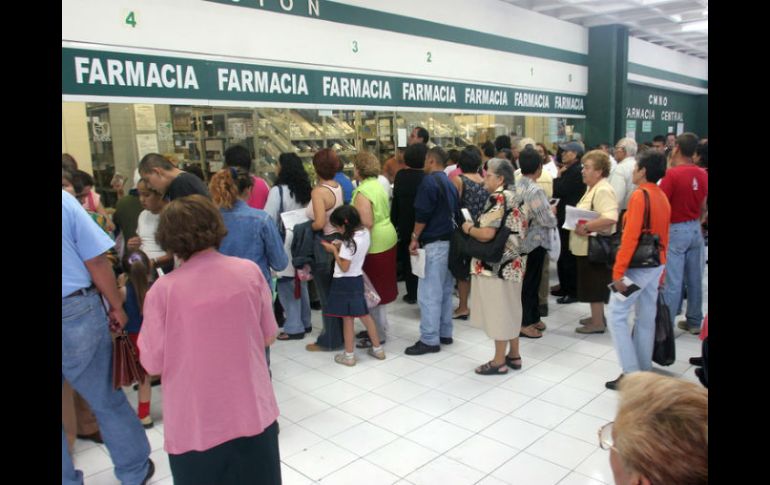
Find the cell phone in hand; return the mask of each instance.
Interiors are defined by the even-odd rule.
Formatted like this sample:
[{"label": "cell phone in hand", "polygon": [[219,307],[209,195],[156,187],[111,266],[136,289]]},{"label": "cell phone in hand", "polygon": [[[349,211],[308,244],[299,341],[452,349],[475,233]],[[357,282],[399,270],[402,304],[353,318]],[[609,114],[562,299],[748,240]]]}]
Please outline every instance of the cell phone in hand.
[{"label": "cell phone in hand", "polygon": [[462,208],[461,211],[465,221],[468,222],[473,222],[473,220],[471,214],[467,208]]},{"label": "cell phone in hand", "polygon": [[629,278],[625,276],[622,279],[622,281],[627,287],[625,291],[621,292],[615,287],[615,282],[610,283],[608,286],[612,292],[618,295],[621,300],[625,300],[635,292],[640,290],[640,287]]}]

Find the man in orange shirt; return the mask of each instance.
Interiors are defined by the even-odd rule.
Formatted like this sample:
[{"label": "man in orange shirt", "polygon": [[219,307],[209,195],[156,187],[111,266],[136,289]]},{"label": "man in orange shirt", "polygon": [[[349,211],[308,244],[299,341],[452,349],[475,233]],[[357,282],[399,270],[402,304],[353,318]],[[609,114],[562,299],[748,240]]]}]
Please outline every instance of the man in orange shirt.
[{"label": "man in orange shirt", "polygon": [[[616,390],[623,375],[634,372],[651,370],[655,331],[658,290],[666,260],[666,251],[668,247],[671,206],[665,193],[655,184],[666,174],[666,158],[661,152],[649,151],[640,157],[633,172],[633,183],[639,187],[631,195],[623,222],[622,239],[613,268],[612,285],[618,290],[612,294],[608,309],[608,325],[623,373],[619,378],[604,385],[609,389]],[[660,265],[656,267],[634,268],[629,266],[637,248],[639,239],[645,226],[649,227],[650,232],[659,238]],[[628,315],[636,305],[636,316],[633,338],[627,324]],[[629,288],[623,280],[625,276],[639,288],[628,295]],[[645,222],[645,215],[648,211],[650,220]],[[628,294],[625,299],[620,294]]]}]

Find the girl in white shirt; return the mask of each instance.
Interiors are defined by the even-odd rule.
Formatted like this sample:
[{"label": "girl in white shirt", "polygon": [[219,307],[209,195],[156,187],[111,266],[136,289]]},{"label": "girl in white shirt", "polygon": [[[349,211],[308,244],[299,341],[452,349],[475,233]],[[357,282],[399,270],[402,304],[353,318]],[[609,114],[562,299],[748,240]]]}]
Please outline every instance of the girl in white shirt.
[{"label": "girl in white shirt", "polygon": [[354,352],[354,318],[359,318],[368,331],[372,344],[367,353],[380,360],[386,359],[380,341],[374,321],[370,315],[364,295],[363,264],[370,245],[370,235],[368,230],[361,225],[360,216],[357,210],[351,205],[343,205],[334,210],[330,217],[330,222],[341,235],[341,239],[331,242],[322,241],[324,249],[335,256],[335,269],[329,292],[328,303],[325,309],[325,316],[340,317],[343,321],[343,332],[345,351],[335,356],[335,362],[349,366],[357,364]]}]

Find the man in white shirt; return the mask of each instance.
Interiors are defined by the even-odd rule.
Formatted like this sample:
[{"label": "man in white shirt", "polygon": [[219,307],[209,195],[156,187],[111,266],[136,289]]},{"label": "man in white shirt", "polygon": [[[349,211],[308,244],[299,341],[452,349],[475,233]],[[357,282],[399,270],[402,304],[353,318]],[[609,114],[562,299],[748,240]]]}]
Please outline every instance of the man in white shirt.
[{"label": "man in white shirt", "polygon": [[636,188],[632,181],[633,174],[636,164],[637,143],[632,138],[622,138],[615,144],[615,153],[620,161],[612,171],[608,179],[615,192],[618,202],[619,210],[621,215],[627,209],[627,205],[631,194]]}]

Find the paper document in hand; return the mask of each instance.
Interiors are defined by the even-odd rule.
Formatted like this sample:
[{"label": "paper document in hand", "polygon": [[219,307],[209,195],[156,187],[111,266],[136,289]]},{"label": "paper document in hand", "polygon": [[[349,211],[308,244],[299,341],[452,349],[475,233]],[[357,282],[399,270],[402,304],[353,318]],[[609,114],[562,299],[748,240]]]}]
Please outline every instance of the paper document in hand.
[{"label": "paper document in hand", "polygon": [[295,225],[311,220],[307,216],[304,208],[290,211],[283,212],[280,216],[284,224],[284,227],[288,230],[292,230]]},{"label": "paper document in hand", "polygon": [[612,293],[616,295],[622,301],[626,300],[632,294],[640,290],[640,287],[628,277],[624,276],[621,280],[626,287],[626,291],[620,292],[618,291],[613,282],[608,285]]},{"label": "paper document in hand", "polygon": [[410,260],[412,269],[412,273],[419,278],[425,278],[425,272],[426,254],[425,249],[419,248],[421,249],[417,249],[417,255],[410,254]]},{"label": "paper document in hand", "polygon": [[566,208],[566,212],[565,221],[562,228],[569,230],[573,230],[576,228],[577,222],[581,220],[588,221],[596,219],[600,217],[599,213],[594,211],[582,209],[567,205]]}]

